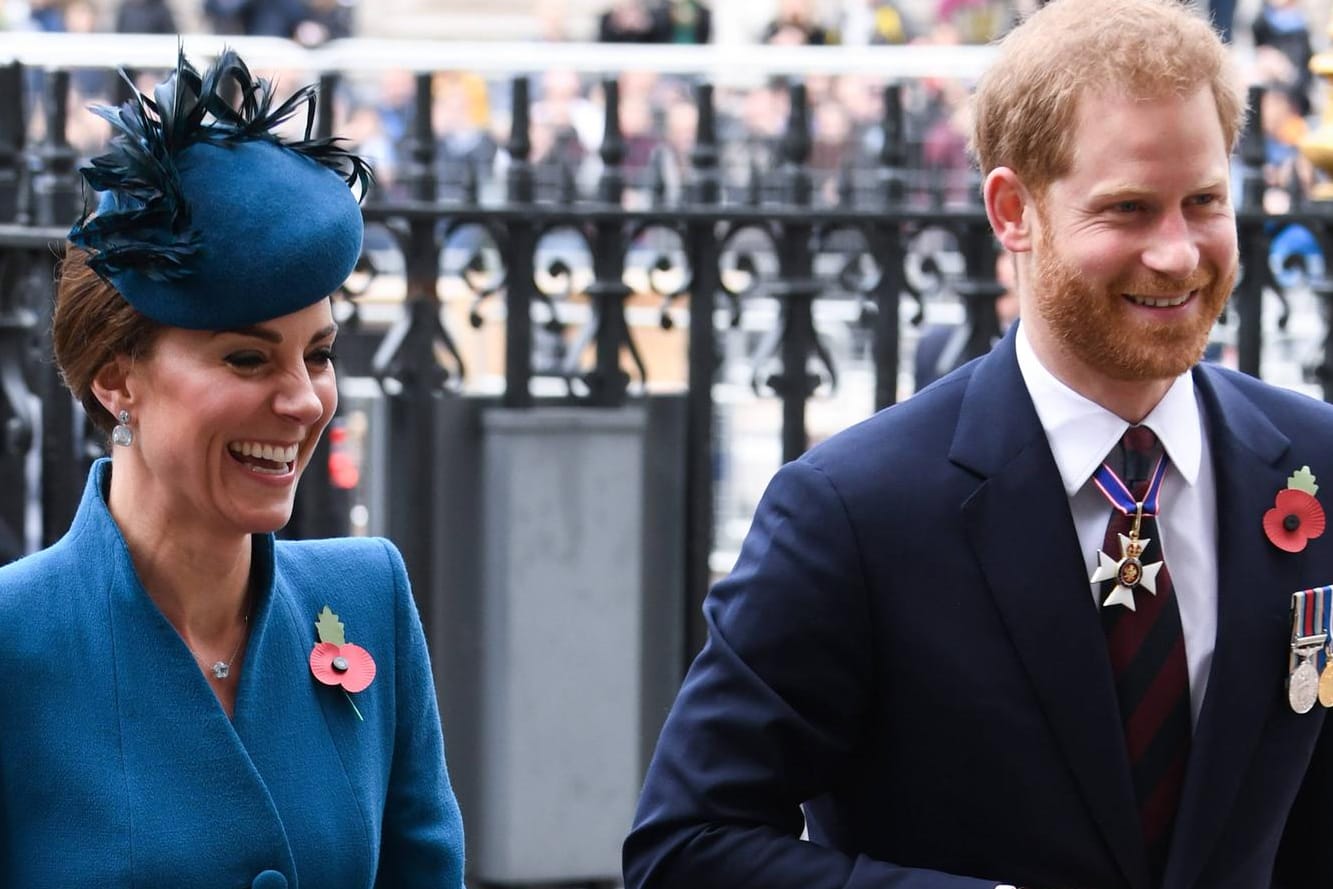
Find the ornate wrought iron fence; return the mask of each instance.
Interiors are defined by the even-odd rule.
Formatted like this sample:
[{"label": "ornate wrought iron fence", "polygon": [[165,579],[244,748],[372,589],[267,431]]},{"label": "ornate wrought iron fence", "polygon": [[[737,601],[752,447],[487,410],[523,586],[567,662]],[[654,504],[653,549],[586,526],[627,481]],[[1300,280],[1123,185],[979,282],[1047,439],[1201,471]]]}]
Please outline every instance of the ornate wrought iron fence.
[{"label": "ornate wrought iron fence", "polygon": [[[553,198],[540,198],[530,130],[530,87],[525,75],[512,79],[512,123],[503,200],[483,203],[475,179],[463,177],[460,197],[442,199],[431,120],[432,77],[416,76],[416,116],[400,181],[404,197],[367,202],[364,213],[381,246],[367,252],[345,305],[340,306],[347,356],[343,373],[377,378],[387,394],[394,453],[389,462],[389,530],[403,548],[419,590],[436,590],[443,567],[433,564],[430,517],[435,497],[432,450],[441,400],[467,397],[469,374],[454,317],[445,311],[445,285],[463,289],[472,303],[465,323],[503,326],[503,406],[519,409],[554,401],[595,410],[649,397],[651,379],[629,307],[649,299],[663,329],[687,320],[686,427],[682,454],[686,483],[684,659],[703,642],[698,607],[709,584],[714,528],[717,386],[723,338],[761,304],[777,311],[751,359],[754,390],[782,403],[782,459],[792,459],[806,449],[808,406],[838,383],[838,364],[816,325],[816,308],[832,302],[849,307],[871,344],[875,408],[893,404],[904,390],[900,370],[909,333],[901,323],[919,324],[934,289],[949,289],[963,305],[967,356],[983,354],[997,334],[995,246],[979,203],[951,204],[942,196],[951,184],[922,177],[904,119],[902,83],[885,86],[878,154],[872,167],[838,170],[830,196],[816,195],[806,86],[799,79],[789,82],[790,113],[775,165],[737,182],[724,178],[712,86],[696,83],[698,126],[684,184],[675,199],[651,168],[642,206],[629,206],[616,80],[607,79],[601,170],[593,194],[582,196],[566,183]],[[40,144],[25,145],[24,72],[16,63],[0,70],[0,546],[6,556],[53,541],[68,523],[87,462],[100,446],[84,429],[48,358],[47,330],[53,265],[79,200],[74,158],[61,129],[69,78],[57,71],[44,78],[47,129]],[[1333,213],[1299,199],[1288,215],[1265,215],[1261,206],[1263,147],[1256,114],[1239,153],[1241,250],[1245,268],[1226,320],[1241,371],[1257,375],[1262,367],[1266,301],[1279,312],[1271,327],[1286,326],[1287,298],[1268,261],[1274,227],[1300,222],[1329,244]],[[298,535],[340,530],[323,455],[313,463],[294,530]],[[1327,399],[1333,392],[1328,332],[1305,370]],[[367,306],[387,277],[397,295],[387,329]],[[1333,284],[1313,280],[1309,292],[1326,307]],[[941,272],[951,258],[962,270],[951,278]],[[333,92],[339,75],[327,72],[323,87]],[[461,264],[450,261],[465,242]]]}]

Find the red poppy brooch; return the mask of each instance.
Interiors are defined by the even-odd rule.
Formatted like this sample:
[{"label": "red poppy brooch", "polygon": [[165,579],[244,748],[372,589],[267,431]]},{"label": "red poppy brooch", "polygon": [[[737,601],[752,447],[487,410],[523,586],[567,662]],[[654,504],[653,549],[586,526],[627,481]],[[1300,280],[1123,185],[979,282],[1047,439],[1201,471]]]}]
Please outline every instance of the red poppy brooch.
[{"label": "red poppy brooch", "polygon": [[319,641],[313,648],[309,658],[311,672],[318,681],[326,685],[342,688],[358,718],[363,719],[350,695],[362,691],[370,685],[376,675],[376,665],[370,653],[360,646],[345,642],[344,625],[327,604],[321,611],[315,624]]},{"label": "red poppy brooch", "polygon": [[1308,466],[1304,466],[1289,478],[1287,487],[1277,493],[1274,507],[1268,510],[1263,517],[1263,525],[1266,536],[1277,547],[1287,552],[1301,552],[1310,540],[1323,535],[1326,525],[1326,517],[1322,507],[1315,497],[1318,487]]}]

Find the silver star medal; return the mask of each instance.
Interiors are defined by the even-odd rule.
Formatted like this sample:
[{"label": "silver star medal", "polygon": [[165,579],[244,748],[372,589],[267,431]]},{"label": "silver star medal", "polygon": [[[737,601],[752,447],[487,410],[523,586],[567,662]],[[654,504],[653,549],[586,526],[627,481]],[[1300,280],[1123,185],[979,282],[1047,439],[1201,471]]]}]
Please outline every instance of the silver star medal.
[{"label": "silver star medal", "polygon": [[1099,565],[1089,580],[1094,583],[1115,579],[1117,584],[1101,606],[1122,605],[1132,611],[1137,610],[1132,591],[1137,587],[1141,586],[1156,596],[1155,579],[1162,566],[1162,560],[1145,565],[1139,558],[1151,541],[1119,534],[1122,556],[1118,561],[1103,551],[1098,551]]}]

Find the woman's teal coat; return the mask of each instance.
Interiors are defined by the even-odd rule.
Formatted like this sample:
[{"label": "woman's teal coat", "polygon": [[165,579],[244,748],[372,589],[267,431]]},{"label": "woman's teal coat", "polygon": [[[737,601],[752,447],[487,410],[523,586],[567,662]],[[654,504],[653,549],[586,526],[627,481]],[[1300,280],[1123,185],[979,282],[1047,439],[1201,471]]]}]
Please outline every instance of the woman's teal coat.
[{"label": "woman's teal coat", "polygon": [[[227,718],[184,642],[146,594],[104,501],[111,465],[103,460],[94,467],[73,526],[57,545],[0,569],[0,886],[29,888],[126,887],[189,889],[368,889],[372,887],[462,887],[463,854],[460,814],[446,772],[441,729],[425,641],[401,557],[387,541],[346,539],[296,543],[256,535],[257,597],[232,720]],[[347,640],[370,651],[378,672],[369,688],[352,695],[314,680],[309,666],[317,616],[326,605],[342,619]]]}]

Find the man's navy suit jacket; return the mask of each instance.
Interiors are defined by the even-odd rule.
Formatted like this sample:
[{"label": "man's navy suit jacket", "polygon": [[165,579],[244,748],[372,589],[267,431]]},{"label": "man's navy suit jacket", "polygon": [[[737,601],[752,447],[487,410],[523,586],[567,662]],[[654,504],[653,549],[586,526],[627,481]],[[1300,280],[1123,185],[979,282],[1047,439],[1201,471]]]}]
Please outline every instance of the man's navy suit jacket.
[{"label": "man's navy suit jacket", "polygon": [[[1000,882],[1051,889],[1151,889],[1104,634],[1058,469],[1019,371],[1012,330],[993,352],[781,468],[764,496],[734,572],[712,590],[705,606],[710,640],[691,668],[662,732],[625,851],[626,886],[738,889],[990,889]],[[1269,543],[1260,523],[1291,474],[1307,464],[1333,488],[1333,407],[1217,367],[1200,365],[1193,372],[1210,439],[1217,491],[1218,612],[1216,645],[1163,882],[1165,889],[1252,889],[1333,885],[1333,745],[1323,709],[1299,716],[1286,704],[1291,594],[1333,581],[1333,532],[1293,555]],[[803,805],[810,840],[801,842]]]}]

